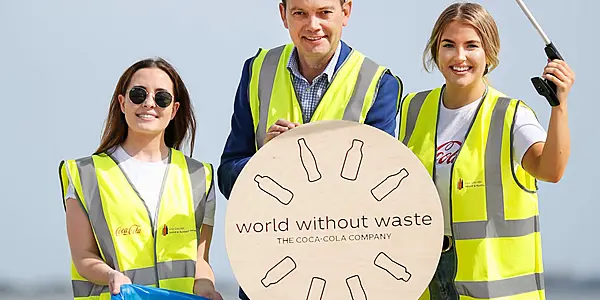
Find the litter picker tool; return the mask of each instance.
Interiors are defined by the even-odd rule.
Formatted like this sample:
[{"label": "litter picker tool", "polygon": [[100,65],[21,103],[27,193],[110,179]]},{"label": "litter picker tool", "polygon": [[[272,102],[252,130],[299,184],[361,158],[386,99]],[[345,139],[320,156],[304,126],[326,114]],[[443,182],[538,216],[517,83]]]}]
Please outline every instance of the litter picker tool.
[{"label": "litter picker tool", "polygon": [[[530,21],[535,28],[543,39],[546,45],[544,49],[547,56],[550,60],[558,59],[560,60],[564,60],[560,54],[558,50],[553,43],[544,32],[527,7],[522,0],[516,0],[519,5]],[[546,98],[551,106],[556,106],[560,104],[556,94],[556,85],[552,82],[546,79],[539,77],[534,77],[530,79],[538,93]]]}]

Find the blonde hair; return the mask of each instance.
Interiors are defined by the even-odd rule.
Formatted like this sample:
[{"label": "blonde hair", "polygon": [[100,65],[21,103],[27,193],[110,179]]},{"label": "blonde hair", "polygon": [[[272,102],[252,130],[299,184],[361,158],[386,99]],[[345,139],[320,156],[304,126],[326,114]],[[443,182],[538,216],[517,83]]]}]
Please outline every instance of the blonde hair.
[{"label": "blonde hair", "polygon": [[490,72],[498,66],[499,62],[500,40],[497,26],[493,18],[485,8],[479,4],[475,3],[454,3],[445,9],[438,18],[435,24],[423,54],[423,64],[426,71],[430,72],[434,65],[438,68],[438,51],[441,37],[447,25],[454,21],[464,22],[475,27],[482,41],[482,46],[486,56],[486,71],[484,75]]}]

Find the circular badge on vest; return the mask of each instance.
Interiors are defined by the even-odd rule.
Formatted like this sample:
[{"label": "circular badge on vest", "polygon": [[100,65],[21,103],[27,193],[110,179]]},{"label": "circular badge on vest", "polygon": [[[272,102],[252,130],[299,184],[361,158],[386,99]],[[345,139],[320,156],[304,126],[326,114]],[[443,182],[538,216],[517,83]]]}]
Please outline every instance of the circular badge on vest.
[{"label": "circular badge on vest", "polygon": [[233,272],[239,284],[251,300],[294,299],[333,299],[337,300],[392,299],[418,299],[427,287],[435,272],[442,249],[443,235],[443,220],[439,196],[429,174],[415,155],[398,140],[384,132],[367,125],[345,121],[322,121],[303,125],[287,132],[272,140],[259,150],[247,164],[238,178],[230,196],[226,217],[226,247]]}]

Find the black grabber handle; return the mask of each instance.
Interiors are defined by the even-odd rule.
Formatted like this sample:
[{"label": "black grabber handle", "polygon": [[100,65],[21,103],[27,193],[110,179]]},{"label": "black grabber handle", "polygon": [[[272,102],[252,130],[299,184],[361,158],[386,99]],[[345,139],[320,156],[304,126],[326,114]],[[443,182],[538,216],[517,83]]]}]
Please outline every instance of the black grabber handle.
[{"label": "black grabber handle", "polygon": [[562,56],[560,54],[558,50],[554,45],[551,41],[551,43],[547,45],[546,46],[544,49],[547,56],[550,60],[558,59],[560,60],[564,60]]},{"label": "black grabber handle", "polygon": [[[538,77],[532,77],[531,80],[535,88],[539,94],[545,97],[551,106],[556,106],[560,104],[556,94],[557,88],[555,84],[549,80]],[[551,41],[544,49],[547,56],[551,61],[556,59],[563,60],[563,58],[557,49]]]},{"label": "black grabber handle", "polygon": [[[515,0],[526,15],[532,24],[544,40],[546,45],[544,49],[547,57],[551,60],[564,60],[557,49],[551,41],[544,32],[540,25],[537,22],[523,1],[524,0]],[[560,104],[556,94],[557,89],[556,85],[552,82],[541,77],[535,77],[530,79],[539,94],[545,97],[551,106],[556,106]]]}]

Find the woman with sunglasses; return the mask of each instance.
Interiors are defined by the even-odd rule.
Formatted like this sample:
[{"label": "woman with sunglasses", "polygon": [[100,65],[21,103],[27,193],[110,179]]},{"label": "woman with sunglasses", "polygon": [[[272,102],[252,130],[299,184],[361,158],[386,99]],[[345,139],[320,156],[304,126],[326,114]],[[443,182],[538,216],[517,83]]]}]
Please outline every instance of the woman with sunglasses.
[{"label": "woman with sunglasses", "polygon": [[561,103],[552,107],[547,133],[540,124],[534,113],[523,101],[506,95],[490,86],[485,77],[497,66],[500,46],[498,29],[493,18],[481,5],[473,3],[455,3],[446,8],[436,21],[424,53],[425,68],[436,66],[445,78],[445,85],[430,90],[409,94],[402,100],[399,139],[415,153],[432,176],[442,201],[445,230],[442,253],[437,270],[429,287],[421,299],[445,300],[474,299],[545,299],[537,188],[537,181],[558,182],[566,169],[570,146],[567,110],[568,96],[576,76],[565,61],[557,60],[548,62],[543,71],[543,78],[557,85],[557,96]]},{"label": "woman with sunglasses", "polygon": [[222,299],[214,286],[214,275],[207,261],[209,244],[212,233],[215,197],[213,181],[213,168],[211,164],[199,162],[183,154],[180,149],[186,145],[193,151],[195,132],[195,118],[188,91],[175,69],[165,60],[159,58],[139,61],[128,68],[121,76],[114,91],[100,145],[94,154],[88,157],[60,162],[60,172],[66,216],[66,225],[72,260],[72,286],[75,299],[110,299],[110,294],[119,294],[121,284],[133,283],[204,296],[210,299]]}]

